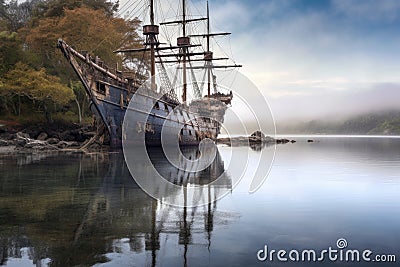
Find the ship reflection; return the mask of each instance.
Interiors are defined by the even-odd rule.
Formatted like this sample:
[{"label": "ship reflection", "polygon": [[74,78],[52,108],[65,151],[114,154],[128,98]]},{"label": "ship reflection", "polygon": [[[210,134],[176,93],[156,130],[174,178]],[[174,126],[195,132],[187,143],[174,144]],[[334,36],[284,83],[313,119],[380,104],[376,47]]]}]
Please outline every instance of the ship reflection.
[{"label": "ship reflection", "polygon": [[[225,225],[235,219],[235,215],[217,211],[215,196],[222,182],[215,189],[210,184],[200,197],[209,199],[209,204],[200,207],[188,208],[178,208],[167,205],[146,195],[133,180],[121,153],[116,154],[84,156],[80,155],[57,155],[23,165],[11,159],[7,164],[0,166],[3,174],[0,178],[0,246],[0,266],[23,261],[26,266],[84,266],[101,265],[110,266],[121,265],[148,265],[155,266],[171,257],[180,265],[188,266],[190,259],[189,254],[192,246],[197,251],[200,244],[204,249],[203,253],[207,253],[212,245],[212,233],[216,225]],[[158,172],[166,174],[178,184],[184,185],[187,181],[203,184],[224,173],[224,164],[219,154],[211,165],[198,173],[187,173],[175,170],[164,161],[160,152],[152,149],[152,161],[156,163]],[[198,151],[194,148],[182,151],[185,157],[196,157]],[[227,188],[231,188],[231,182],[228,176],[223,176],[222,180]],[[188,197],[183,190],[175,193],[175,197]]]}]

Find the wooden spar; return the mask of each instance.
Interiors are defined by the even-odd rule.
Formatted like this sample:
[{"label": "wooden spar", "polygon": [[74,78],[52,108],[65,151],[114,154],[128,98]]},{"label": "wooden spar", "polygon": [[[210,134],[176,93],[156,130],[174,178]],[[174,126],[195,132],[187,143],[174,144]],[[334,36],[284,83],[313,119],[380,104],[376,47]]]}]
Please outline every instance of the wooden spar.
[{"label": "wooden spar", "polygon": [[[179,63],[182,61],[178,60],[167,60],[163,61],[156,61],[156,63]],[[204,60],[203,58],[198,58],[200,59],[190,59],[191,62],[201,61],[205,61]],[[214,61],[215,60],[227,60],[230,58],[213,58],[212,60]]]},{"label": "wooden spar", "polygon": [[[176,24],[182,24],[184,21],[182,20],[178,20],[174,21],[166,22],[161,22],[160,25]],[[186,19],[185,18],[185,23],[192,22],[193,22],[205,20],[208,18],[196,18],[194,19]]]},{"label": "wooden spar", "polygon": [[201,34],[193,35],[189,35],[189,37],[204,37],[202,38],[217,36],[222,36],[229,35],[232,33],[226,32],[222,32],[220,33],[213,33]]},{"label": "wooden spar", "polygon": [[[155,51],[168,50],[175,49],[179,49],[183,47],[198,47],[202,45],[200,44],[194,44],[192,45],[178,46],[160,47],[155,47],[154,49]],[[114,51],[112,52],[116,53],[120,53],[137,52],[143,52],[150,51],[150,48],[144,47],[145,48],[133,49],[122,49]]]},{"label": "wooden spar", "polygon": [[59,39],[58,42],[58,47],[62,48],[62,50],[66,53],[70,53],[72,54],[83,61],[87,62],[90,65],[97,70],[113,79],[117,80],[119,82],[127,84],[127,80],[121,78],[107,70],[101,67],[95,63],[91,60],[87,61],[85,56],[81,54],[75,50],[70,46],[65,43],[62,39]]},{"label": "wooden spar", "polygon": [[241,65],[224,65],[218,66],[220,65],[214,66],[214,65],[212,66],[197,66],[187,67],[187,69],[209,69],[226,68],[238,68],[243,66]]},{"label": "wooden spar", "polygon": [[[156,55],[156,57],[181,57],[188,56],[203,55],[206,53],[204,52],[200,52],[186,53],[182,52],[184,53],[170,54],[164,54]],[[183,61],[184,60],[180,61],[183,62]]]}]

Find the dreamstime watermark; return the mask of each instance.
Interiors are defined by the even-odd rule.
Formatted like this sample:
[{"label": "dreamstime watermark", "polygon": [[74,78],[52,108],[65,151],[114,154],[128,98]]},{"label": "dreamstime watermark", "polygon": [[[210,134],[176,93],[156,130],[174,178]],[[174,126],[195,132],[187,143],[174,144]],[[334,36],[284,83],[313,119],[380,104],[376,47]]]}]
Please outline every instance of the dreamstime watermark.
[{"label": "dreamstime watermark", "polygon": [[329,247],[325,249],[317,251],[312,249],[296,250],[294,249],[289,251],[282,249],[277,250],[273,249],[269,250],[268,245],[263,246],[265,247],[257,252],[257,259],[260,261],[267,261],[272,262],[276,261],[281,262],[322,262],[326,261],[337,262],[365,262],[388,263],[396,262],[396,255],[392,254],[375,254],[372,250],[368,249],[361,250],[357,249],[349,249],[347,239],[341,238],[336,241],[336,247]]},{"label": "dreamstime watermark", "polygon": [[[251,150],[240,150],[230,147],[224,150],[230,149],[229,158],[223,162],[216,145],[210,138],[210,128],[211,122],[218,123],[228,137],[238,132],[248,136],[257,130],[274,137],[275,133],[275,125],[269,105],[265,98],[251,80],[237,70],[233,70],[229,75],[222,71],[215,70],[214,74],[218,81],[218,89],[233,95],[232,106],[226,107],[224,116],[220,116],[221,112],[212,109],[223,103],[216,98],[210,99],[201,97],[205,102],[201,102],[200,106],[211,108],[202,114],[198,113],[198,107],[189,101],[178,104],[168,100],[171,96],[171,89],[164,88],[166,75],[156,75],[154,79],[159,86],[157,92],[151,91],[151,79],[145,82],[132,96],[126,111],[122,127],[122,145],[126,162],[129,170],[136,183],[150,196],[170,205],[192,207],[207,204],[228,194],[244,175],[251,180],[249,192],[255,192],[265,180],[270,170],[275,153],[275,145],[270,149],[264,149],[250,156]],[[192,74],[186,82],[187,91],[189,99],[196,99],[200,96],[204,96],[203,90],[206,86],[196,81],[201,81],[202,74]],[[183,153],[180,144],[183,138],[195,138],[199,137],[198,152],[191,152],[186,149],[187,154]],[[183,87],[183,83],[175,68],[166,69],[167,76],[178,78],[171,83],[176,95],[180,95]],[[163,156],[157,156],[159,152],[149,149],[147,145],[147,141],[159,143]],[[207,197],[207,192],[212,191],[213,198]],[[190,91],[198,92],[190,97]],[[214,179],[205,180],[212,175]],[[201,125],[208,122],[208,126]]]}]

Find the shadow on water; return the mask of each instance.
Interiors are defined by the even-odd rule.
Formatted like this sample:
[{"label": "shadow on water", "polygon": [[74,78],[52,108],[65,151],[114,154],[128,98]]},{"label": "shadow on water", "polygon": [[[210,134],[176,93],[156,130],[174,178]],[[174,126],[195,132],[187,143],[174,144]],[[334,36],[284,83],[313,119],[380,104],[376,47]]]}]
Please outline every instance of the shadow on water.
[{"label": "shadow on water", "polygon": [[[24,261],[26,266],[89,266],[102,263],[121,266],[121,262],[113,264],[116,254],[126,255],[128,259],[122,265],[135,263],[155,266],[159,257],[168,248],[166,240],[162,245],[160,238],[175,240],[183,252],[174,260],[187,265],[187,255],[194,238],[206,249],[211,246],[211,237],[215,224],[226,224],[234,215],[217,212],[217,204],[213,200],[213,190],[204,190],[204,196],[210,200],[210,204],[197,208],[174,208],[151,198],[142,191],[132,178],[121,153],[85,155],[70,154],[24,155],[13,158],[0,158],[0,266]],[[168,165],[159,151],[153,149],[152,154],[157,170],[175,181],[185,184],[184,178],[191,182],[206,183],[215,176],[219,176],[224,170],[224,163],[218,155],[210,167],[198,173],[190,174],[174,170],[172,165]],[[197,153],[196,149],[182,151],[188,157],[196,157]],[[229,177],[224,177],[227,187],[232,187]]]}]

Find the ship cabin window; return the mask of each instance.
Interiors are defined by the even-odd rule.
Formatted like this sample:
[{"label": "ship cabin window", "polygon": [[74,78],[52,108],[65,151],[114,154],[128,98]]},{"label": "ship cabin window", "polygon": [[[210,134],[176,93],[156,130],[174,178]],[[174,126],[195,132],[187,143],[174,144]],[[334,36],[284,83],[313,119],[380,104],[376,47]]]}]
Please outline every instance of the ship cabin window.
[{"label": "ship cabin window", "polygon": [[183,135],[183,127],[180,131],[180,134]]},{"label": "ship cabin window", "polygon": [[99,81],[97,81],[96,84],[96,90],[100,93],[105,95],[106,93],[106,85],[103,83]]},{"label": "ship cabin window", "polygon": [[158,110],[160,109],[159,103],[157,102],[155,102],[154,108]]},{"label": "ship cabin window", "polygon": [[168,111],[168,107],[167,104],[164,103],[164,107],[165,111],[169,112]]},{"label": "ship cabin window", "polygon": [[190,129],[189,131],[189,135],[192,135],[192,131]]}]

